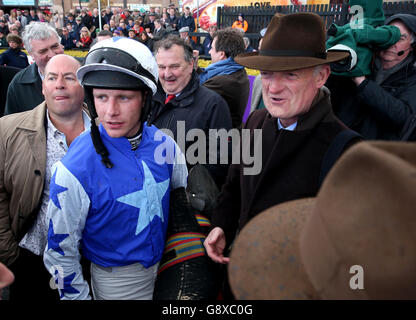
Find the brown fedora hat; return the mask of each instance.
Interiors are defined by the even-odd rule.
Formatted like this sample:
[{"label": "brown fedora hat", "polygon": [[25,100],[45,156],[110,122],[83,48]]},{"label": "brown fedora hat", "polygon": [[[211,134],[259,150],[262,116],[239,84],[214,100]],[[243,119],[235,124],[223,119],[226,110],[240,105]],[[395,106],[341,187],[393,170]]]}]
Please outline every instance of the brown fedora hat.
[{"label": "brown fedora hat", "polygon": [[334,51],[326,52],[325,42],[326,38],[325,28],[322,20],[319,15],[312,13],[296,13],[284,15],[277,14],[273,17],[268,27],[262,43],[262,46],[258,52],[245,53],[238,55],[235,59],[236,62],[248,68],[266,71],[280,71],[293,70],[312,67],[342,60],[348,57],[349,53],[345,51]]},{"label": "brown fedora hat", "polygon": [[416,299],[416,144],[400,142],[362,142],[352,147],[340,158],[326,178],[316,198],[302,199],[277,205],[256,216],[243,228],[235,241],[232,249],[228,271],[231,288],[237,299]]}]

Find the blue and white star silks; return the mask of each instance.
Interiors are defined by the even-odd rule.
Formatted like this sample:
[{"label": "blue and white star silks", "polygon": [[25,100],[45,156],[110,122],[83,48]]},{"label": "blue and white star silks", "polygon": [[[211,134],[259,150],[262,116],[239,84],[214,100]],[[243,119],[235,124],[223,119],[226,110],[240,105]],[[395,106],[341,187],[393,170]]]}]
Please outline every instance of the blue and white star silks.
[{"label": "blue and white star silks", "polygon": [[48,240],[48,246],[47,250],[51,249],[57,252],[63,256],[65,255],[64,251],[61,248],[59,244],[69,236],[69,234],[55,234],[54,232],[52,219],[49,220]]},{"label": "blue and white star silks", "polygon": [[[70,173],[63,164],[59,161],[52,167],[53,177],[51,180],[51,195],[48,207],[47,216],[49,227],[47,245],[44,252],[43,258],[46,269],[54,276],[55,283],[60,284],[57,277],[61,276],[60,299],[90,299],[88,283],[84,280],[81,267],[79,263],[80,256],[79,249],[79,241],[82,236],[82,230],[84,226],[86,217],[79,214],[83,212],[88,212],[89,204],[88,196],[83,189],[78,188],[79,182],[74,179],[67,178]],[[63,271],[59,275],[55,274],[58,269]]]},{"label": "blue and white star silks", "polygon": [[173,161],[160,164],[154,160],[155,149],[162,143],[153,139],[154,133],[159,130],[153,126],[144,126],[141,142],[138,149],[132,150],[128,139],[110,138],[100,124],[100,133],[115,167],[108,169],[102,164],[100,156],[96,152],[89,134],[85,133],[74,140],[63,159],[55,164],[51,181],[51,195],[47,215],[49,227],[49,242],[44,254],[44,262],[48,271],[59,265],[65,275],[61,299],[90,299],[90,289],[83,276],[80,261],[80,247],[85,258],[102,267],[114,267],[123,266],[140,262],[146,269],[160,261],[165,245],[165,236],[169,211],[169,193],[171,188],[186,187],[187,171],[183,153],[170,137],[166,138],[167,147],[176,147]]},{"label": "blue and white star silks", "polygon": [[72,288],[72,283],[76,275],[76,273],[75,272],[63,278],[63,287],[64,288],[60,289],[61,294],[60,296],[61,300],[65,295],[65,293],[68,294],[76,294],[80,293],[78,290],[73,287]]},{"label": "blue and white star silks", "polygon": [[142,161],[144,176],[143,186],[142,190],[131,193],[118,198],[117,201],[133,206],[140,209],[135,235],[137,235],[152,221],[155,216],[159,216],[162,222],[164,222],[164,217],[161,200],[169,189],[170,179],[157,183],[154,178],[150,170],[144,161]]},{"label": "blue and white star silks", "polygon": [[57,208],[61,209],[61,206],[59,202],[58,195],[58,194],[68,190],[68,188],[63,187],[57,184],[56,183],[56,169],[51,179],[50,186],[50,198],[53,202]]}]

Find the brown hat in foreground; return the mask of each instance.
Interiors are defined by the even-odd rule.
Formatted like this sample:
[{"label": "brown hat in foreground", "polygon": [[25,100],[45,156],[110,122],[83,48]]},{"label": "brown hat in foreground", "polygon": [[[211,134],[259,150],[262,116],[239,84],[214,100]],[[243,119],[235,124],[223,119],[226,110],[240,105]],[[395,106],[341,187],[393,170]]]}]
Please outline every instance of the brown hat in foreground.
[{"label": "brown hat in foreground", "polygon": [[260,51],[241,54],[236,57],[235,61],[240,64],[249,68],[267,71],[280,71],[302,69],[342,60],[348,57],[349,53],[345,51],[336,51],[326,52],[325,42],[326,38],[325,28],[322,19],[319,15],[312,13],[295,13],[284,15],[277,14],[273,17],[267,28]]},{"label": "brown hat in foreground", "polygon": [[400,142],[362,142],[350,148],[338,161],[328,175],[316,198],[302,199],[281,204],[268,209],[254,218],[242,229],[233,246],[228,270],[231,287],[236,299],[416,299],[416,144]]}]

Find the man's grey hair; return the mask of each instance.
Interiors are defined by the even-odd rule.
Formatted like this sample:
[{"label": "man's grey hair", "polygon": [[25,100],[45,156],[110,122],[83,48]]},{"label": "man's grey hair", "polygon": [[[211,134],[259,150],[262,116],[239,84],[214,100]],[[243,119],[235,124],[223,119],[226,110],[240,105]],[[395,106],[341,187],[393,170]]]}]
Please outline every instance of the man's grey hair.
[{"label": "man's grey hair", "polygon": [[313,72],[313,76],[317,76],[321,70],[322,70],[324,65],[317,65],[319,66],[315,66]]},{"label": "man's grey hair", "polygon": [[26,26],[22,34],[22,37],[25,49],[31,54],[32,50],[31,41],[36,40],[45,40],[50,38],[54,36],[57,38],[58,43],[60,43],[61,39],[56,30],[52,26],[47,23],[41,22],[32,22]]},{"label": "man's grey hair", "polygon": [[243,37],[244,42],[246,47],[248,47],[250,44],[250,39],[247,37]]},{"label": "man's grey hair", "polygon": [[186,62],[190,62],[194,60],[193,53],[193,48],[189,45],[181,38],[176,35],[171,34],[164,38],[156,42],[154,46],[154,56],[156,56],[159,49],[161,48],[165,50],[169,50],[173,45],[177,45],[183,47],[184,51],[184,58]]}]

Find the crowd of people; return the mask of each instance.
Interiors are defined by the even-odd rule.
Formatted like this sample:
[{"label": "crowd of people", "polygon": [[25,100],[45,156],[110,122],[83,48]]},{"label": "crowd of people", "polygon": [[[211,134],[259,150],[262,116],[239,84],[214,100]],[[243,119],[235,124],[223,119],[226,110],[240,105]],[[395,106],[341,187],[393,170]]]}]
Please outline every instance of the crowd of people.
[{"label": "crowd of people", "polygon": [[[109,29],[100,31],[93,41],[94,27],[87,11],[82,10],[79,16],[68,14],[68,24],[61,23],[61,38],[57,26],[38,21],[28,23],[22,32],[23,44],[35,62],[18,72],[8,87],[5,114],[0,120],[0,285],[9,285],[6,297],[11,300],[34,299],[91,299],[102,300],[163,298],[160,281],[167,287],[180,278],[182,287],[172,286],[169,297],[176,296],[186,287],[187,299],[248,299],[327,299],[387,297],[415,298],[412,273],[415,259],[413,223],[416,150],[414,143],[405,142],[416,127],[416,77],[414,43],[416,32],[416,16],[401,13],[382,20],[380,28],[392,36],[374,50],[369,73],[354,74],[356,65],[363,69],[358,31],[328,49],[324,24],[319,15],[311,13],[275,14],[266,29],[261,31],[260,50],[247,53],[243,33],[236,28],[210,29],[210,43],[204,43],[201,50],[211,55],[212,64],[203,70],[197,65],[200,50],[193,45],[188,33],[195,29],[188,8],[179,19],[173,7],[135,20],[127,10],[113,12],[107,7],[103,16]],[[349,265],[345,261],[363,266],[371,280],[364,291],[351,289]],[[254,100],[248,120],[242,121],[251,88],[246,68],[260,70],[253,89]],[[64,47],[72,44],[86,48],[92,45],[83,63],[64,53]],[[200,291],[208,273],[214,276],[217,286],[214,293]],[[168,226],[179,223],[177,209],[179,202],[182,228],[166,241]],[[221,191],[212,203],[206,193],[211,187]],[[381,1],[370,0],[368,4],[376,13],[381,11]],[[193,178],[195,170],[204,170],[206,179]],[[202,195],[188,190],[195,183],[200,184]],[[190,263],[202,255],[208,259],[195,265]],[[349,242],[358,228],[363,237]],[[78,40],[69,35],[75,29],[80,31]],[[37,295],[33,296],[26,287],[37,287]],[[331,273],[324,276],[321,265],[327,266]],[[404,280],[392,285],[389,281],[398,277]],[[333,32],[349,33],[348,27]],[[170,33],[167,27],[177,30],[180,35]],[[159,277],[167,269],[169,277]],[[371,143],[364,140],[390,140]],[[175,267],[188,263],[181,271]],[[403,269],[403,259],[410,265]],[[388,265],[379,264],[387,258]]]},{"label": "crowd of people", "polygon": [[[201,45],[196,43],[188,34],[197,31],[194,18],[189,7],[185,7],[182,14],[173,4],[165,8],[151,7],[149,11],[143,11],[109,7],[101,11],[101,29],[110,32],[112,36],[122,36],[131,38],[146,44],[152,51],[154,42],[173,32],[177,33],[189,43],[200,55],[209,56],[210,45],[212,40],[212,32],[218,30],[215,23],[210,24],[207,36]],[[10,32],[21,37],[25,26],[33,21],[38,21],[48,23],[56,29],[61,38],[61,43],[66,50],[81,48],[88,49],[96,42],[97,32],[100,28],[97,7],[91,10],[84,8],[80,10],[71,9],[66,15],[33,9],[29,10],[12,9],[9,15],[0,10],[0,47],[10,47],[9,43],[6,38]],[[242,31],[243,33],[247,31],[247,21],[243,20],[244,26],[235,23],[232,27]],[[246,46],[248,51],[253,51],[247,42]],[[11,62],[11,66],[16,65]],[[244,40],[249,42],[248,38]]]}]

